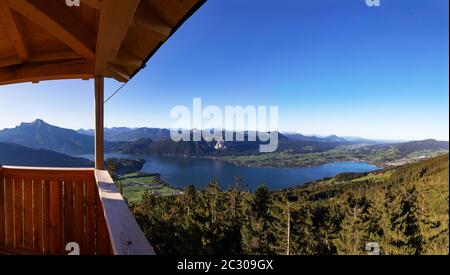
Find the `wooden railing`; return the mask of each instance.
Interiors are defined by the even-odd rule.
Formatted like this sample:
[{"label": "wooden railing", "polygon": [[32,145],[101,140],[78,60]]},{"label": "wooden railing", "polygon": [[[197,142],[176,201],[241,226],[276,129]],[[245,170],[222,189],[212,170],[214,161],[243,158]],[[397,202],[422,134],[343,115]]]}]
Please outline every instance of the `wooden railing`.
[{"label": "wooden railing", "polygon": [[39,254],[62,255],[70,253],[66,249],[73,248],[76,255],[78,251],[82,255],[153,254],[153,251],[137,225],[111,178],[107,172],[91,169],[26,168],[22,167],[0,167],[0,251],[16,254]]}]

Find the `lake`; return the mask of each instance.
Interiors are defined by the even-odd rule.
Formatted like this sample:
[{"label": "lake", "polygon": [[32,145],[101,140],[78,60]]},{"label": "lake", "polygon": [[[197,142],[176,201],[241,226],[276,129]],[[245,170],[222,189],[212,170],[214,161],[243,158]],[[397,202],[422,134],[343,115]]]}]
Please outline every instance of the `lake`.
[{"label": "lake", "polygon": [[[195,158],[172,157],[166,156],[142,156],[123,154],[106,154],[105,158],[112,158],[145,159],[146,162],[141,172],[155,173],[159,173],[164,181],[173,186],[184,188],[186,186],[191,184],[200,189],[206,186],[211,179],[215,177],[219,182],[222,188],[226,189],[232,186],[236,176],[240,176],[243,185],[251,190],[255,190],[257,186],[266,183],[270,190],[276,190],[302,184],[326,177],[331,177],[343,172],[366,172],[378,169],[378,167],[368,163],[360,162],[341,162],[329,163],[318,166],[306,167],[288,168],[249,167],[243,166],[239,166],[219,160]],[[93,155],[83,155],[82,157],[93,159]]]}]

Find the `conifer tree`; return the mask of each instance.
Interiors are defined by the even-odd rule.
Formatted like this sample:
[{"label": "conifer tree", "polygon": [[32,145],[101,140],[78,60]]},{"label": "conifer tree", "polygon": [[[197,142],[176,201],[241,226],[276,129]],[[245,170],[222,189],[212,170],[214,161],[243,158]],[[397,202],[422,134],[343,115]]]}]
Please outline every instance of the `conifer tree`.
[{"label": "conifer tree", "polygon": [[244,250],[247,254],[264,255],[273,254],[271,248],[275,243],[275,237],[273,233],[270,229],[270,225],[272,221],[269,211],[271,204],[270,194],[266,185],[263,185],[258,187],[248,208],[246,210],[247,220],[245,225],[243,228],[243,242]]},{"label": "conifer tree", "polygon": [[316,237],[313,219],[314,219],[313,214],[312,205],[304,201],[300,201],[297,205],[297,209],[291,212],[292,220],[292,250],[294,254],[303,255],[310,255],[317,254],[317,247],[318,243]]},{"label": "conifer tree", "polygon": [[365,209],[364,200],[356,199],[352,198],[348,198],[346,203],[341,205],[344,217],[340,225],[340,231],[338,237],[335,241],[336,248],[338,254],[354,255],[365,254],[365,245],[368,240],[367,233],[367,220],[365,220]]}]

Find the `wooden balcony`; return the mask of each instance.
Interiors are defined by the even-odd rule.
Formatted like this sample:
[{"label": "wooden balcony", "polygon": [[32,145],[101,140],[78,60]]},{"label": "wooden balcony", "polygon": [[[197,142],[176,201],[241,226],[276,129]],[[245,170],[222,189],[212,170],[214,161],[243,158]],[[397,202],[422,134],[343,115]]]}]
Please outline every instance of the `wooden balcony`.
[{"label": "wooden balcony", "polygon": [[126,83],[143,68],[145,64],[162,45],[206,0],[177,1],[173,0],[82,1],[80,7],[71,7],[62,1],[32,0],[0,0],[0,85],[28,82],[36,83],[40,81],[70,79],[95,79],[95,169],[59,169],[12,167],[0,167],[0,254],[67,254],[66,244],[77,243],[81,254],[92,255],[153,254],[153,250],[145,238],[107,172],[103,171],[104,159],[104,78],[112,78]]},{"label": "wooden balcony", "polygon": [[107,171],[88,169],[33,168],[0,166],[0,254],[37,254],[66,255],[70,253],[66,248],[67,244],[76,243],[81,255],[142,255],[155,254],[137,224]]}]

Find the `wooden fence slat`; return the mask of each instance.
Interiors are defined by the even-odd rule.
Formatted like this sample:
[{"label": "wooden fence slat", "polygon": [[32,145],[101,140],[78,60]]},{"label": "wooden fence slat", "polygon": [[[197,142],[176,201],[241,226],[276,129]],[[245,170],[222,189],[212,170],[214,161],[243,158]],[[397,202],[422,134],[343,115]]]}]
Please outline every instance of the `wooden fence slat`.
[{"label": "wooden fence slat", "polygon": [[23,190],[23,186],[22,179],[18,178],[14,178],[14,216],[15,244],[14,248],[23,248]]},{"label": "wooden fence slat", "polygon": [[28,180],[24,180],[23,185],[23,195],[24,193],[23,206],[24,234],[24,248],[27,249],[33,249],[33,221],[32,200],[33,190],[32,181],[27,179]]},{"label": "wooden fence slat", "polygon": [[44,249],[43,250],[45,254],[50,254],[50,242],[51,236],[50,209],[50,182],[46,180],[43,183],[43,240],[44,246],[43,244]]},{"label": "wooden fence slat", "polygon": [[87,208],[86,217],[86,224],[87,242],[86,246],[87,254],[92,255],[96,255],[96,234],[95,211],[95,206],[96,198],[95,194],[96,185],[92,179],[86,182],[86,204]]},{"label": "wooden fence slat", "polygon": [[6,222],[5,229],[5,246],[8,247],[13,248],[14,246],[14,201],[13,203],[14,197],[14,193],[13,182],[11,178],[5,178],[5,218]]},{"label": "wooden fence slat", "polygon": [[[94,170],[78,170],[65,169],[59,170],[55,168],[25,168],[0,166],[0,248],[12,253],[16,252],[20,254],[66,254],[65,245],[70,242],[79,243],[81,255],[108,255],[113,254],[109,231],[106,222],[103,204],[105,199],[100,198],[96,174]],[[107,180],[112,182],[108,175]],[[117,199],[121,199],[120,195]]]},{"label": "wooden fence slat", "polygon": [[84,182],[77,181],[74,185],[75,189],[75,227],[75,238],[80,247],[80,254],[86,254],[86,247],[85,242],[86,244],[85,231],[85,207],[84,186]]},{"label": "wooden fence slat", "polygon": [[95,174],[99,195],[103,212],[97,216],[99,221],[101,216],[106,221],[109,237],[111,247],[112,246],[114,254],[119,255],[153,255],[154,251],[148,242],[131,213],[127,205],[108,172],[97,170]]},{"label": "wooden fence slat", "polygon": [[[101,203],[100,203],[98,204],[97,205],[97,214],[96,212],[97,217],[96,222],[97,220],[97,239],[98,245],[97,249],[98,251],[98,255],[110,255],[110,250],[111,252],[109,233],[104,216],[104,212]],[[96,192],[96,196],[98,196],[98,192]]]},{"label": "wooden fence slat", "polygon": [[74,242],[76,241],[74,233],[74,216],[73,189],[73,181],[69,180],[64,182],[64,232],[65,230],[64,236],[65,234],[64,243],[66,244],[70,242]]},{"label": "wooden fence slat", "polygon": [[33,180],[33,208],[34,217],[33,215],[34,241],[34,249],[38,251],[45,252],[44,245],[44,235],[43,231],[44,227],[43,205],[43,184],[42,180]]},{"label": "wooden fence slat", "polygon": [[5,227],[6,221],[5,212],[4,185],[4,179],[1,173],[1,167],[0,170],[0,247],[3,247],[5,244]]},{"label": "wooden fence slat", "polygon": [[63,229],[62,206],[62,183],[57,181],[50,181],[50,254],[55,255],[61,254],[64,252],[63,239]]}]

